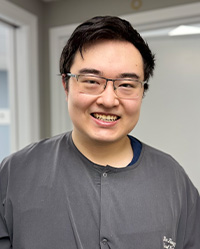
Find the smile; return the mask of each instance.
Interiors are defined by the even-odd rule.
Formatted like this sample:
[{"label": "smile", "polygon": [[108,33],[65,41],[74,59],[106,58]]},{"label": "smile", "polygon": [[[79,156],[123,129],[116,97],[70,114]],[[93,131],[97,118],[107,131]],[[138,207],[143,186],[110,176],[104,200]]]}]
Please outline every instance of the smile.
[{"label": "smile", "polygon": [[100,114],[94,113],[91,115],[97,119],[104,121],[110,122],[117,121],[115,120],[119,119],[119,117],[115,115],[110,115]]}]

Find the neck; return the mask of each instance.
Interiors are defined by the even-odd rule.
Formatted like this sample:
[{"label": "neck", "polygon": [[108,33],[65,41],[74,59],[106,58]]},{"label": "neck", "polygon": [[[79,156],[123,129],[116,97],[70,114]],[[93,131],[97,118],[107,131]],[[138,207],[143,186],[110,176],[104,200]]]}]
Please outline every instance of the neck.
[{"label": "neck", "polygon": [[113,142],[106,142],[91,140],[90,138],[86,138],[81,136],[77,136],[73,131],[72,133],[72,138],[74,143],[80,152],[91,161],[97,164],[105,166],[108,165],[119,168],[120,167],[126,167],[131,161],[133,157],[133,151],[131,146],[130,139],[126,136],[117,141]]}]

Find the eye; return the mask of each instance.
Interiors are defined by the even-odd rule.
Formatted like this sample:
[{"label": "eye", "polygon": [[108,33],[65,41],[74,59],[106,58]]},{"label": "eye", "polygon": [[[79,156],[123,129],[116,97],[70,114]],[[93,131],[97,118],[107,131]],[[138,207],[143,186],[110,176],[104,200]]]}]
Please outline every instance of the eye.
[{"label": "eye", "polygon": [[138,82],[136,81],[130,80],[128,81],[123,81],[119,82],[119,86],[117,87],[129,89],[136,88],[138,84]]},{"label": "eye", "polygon": [[100,83],[100,79],[96,78],[97,77],[87,76],[82,76],[80,79],[82,83],[93,85],[97,84],[98,86]]},{"label": "eye", "polygon": [[91,84],[99,84],[99,82],[97,80],[93,79],[88,79],[84,82]]},{"label": "eye", "polygon": [[123,83],[118,86],[120,87],[129,88],[133,88],[134,87],[133,84],[127,83]]}]

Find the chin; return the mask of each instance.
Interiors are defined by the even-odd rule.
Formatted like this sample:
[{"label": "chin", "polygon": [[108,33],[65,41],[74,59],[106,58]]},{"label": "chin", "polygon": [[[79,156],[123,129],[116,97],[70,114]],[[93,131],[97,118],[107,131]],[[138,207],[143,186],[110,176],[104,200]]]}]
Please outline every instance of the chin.
[{"label": "chin", "polygon": [[100,135],[92,137],[92,140],[98,143],[98,142],[106,144],[114,143],[121,140],[125,137],[126,137],[126,134],[120,135],[122,136],[117,136],[114,134],[115,135],[103,134],[105,135],[100,134]]}]

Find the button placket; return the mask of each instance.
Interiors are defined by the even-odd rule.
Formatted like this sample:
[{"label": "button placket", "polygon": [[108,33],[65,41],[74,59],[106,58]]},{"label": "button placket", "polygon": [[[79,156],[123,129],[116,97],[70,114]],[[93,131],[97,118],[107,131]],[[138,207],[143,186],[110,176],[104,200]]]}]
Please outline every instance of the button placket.
[{"label": "button placket", "polygon": [[102,242],[105,246],[108,242],[108,240],[104,238],[102,241]]},{"label": "button placket", "polygon": [[101,249],[110,249],[108,242],[109,241],[105,238],[101,240]]},{"label": "button placket", "polygon": [[110,230],[109,217],[108,219],[109,214],[108,210],[110,205],[110,198],[108,198],[110,192],[109,188],[110,190],[110,178],[109,169],[104,169],[104,170],[101,175],[101,215],[100,219],[101,217],[100,225],[101,223],[100,232],[100,238],[101,249],[108,249],[110,248],[109,243],[110,234]]},{"label": "button placket", "polygon": [[104,175],[102,176],[106,178],[107,177],[107,173],[105,171],[102,175]]}]

